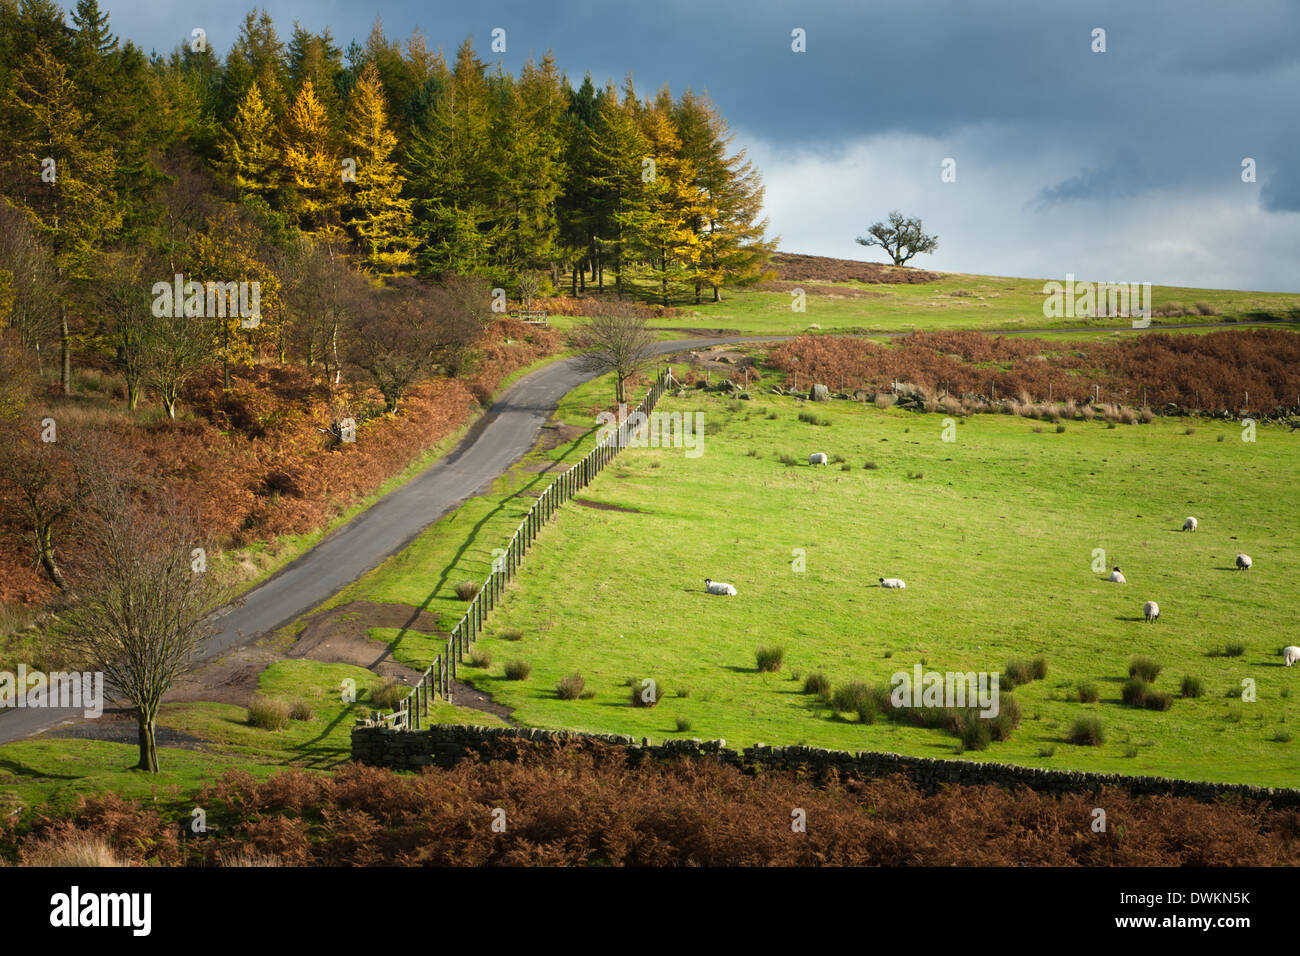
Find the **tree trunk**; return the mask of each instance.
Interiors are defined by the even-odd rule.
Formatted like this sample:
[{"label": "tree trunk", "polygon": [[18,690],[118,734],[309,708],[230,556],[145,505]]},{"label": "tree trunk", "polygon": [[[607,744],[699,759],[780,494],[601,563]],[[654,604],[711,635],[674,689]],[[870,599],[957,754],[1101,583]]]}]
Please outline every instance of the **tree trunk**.
[{"label": "tree trunk", "polygon": [[138,718],[138,731],[139,761],[136,768],[151,773],[159,773],[156,745],[156,726],[154,720],[141,713]]},{"label": "tree trunk", "polygon": [[61,371],[61,382],[64,395],[72,396],[71,373],[71,346],[69,325],[64,304],[60,301],[59,309],[60,325]]},{"label": "tree trunk", "polygon": [[720,294],[720,290],[719,286],[715,285],[712,287],[713,293],[713,302],[717,303],[722,301]]},{"label": "tree trunk", "polygon": [[36,545],[40,563],[50,579],[60,590],[66,590],[65,581],[54,557],[54,549],[52,543],[52,528],[46,527],[36,531]]}]

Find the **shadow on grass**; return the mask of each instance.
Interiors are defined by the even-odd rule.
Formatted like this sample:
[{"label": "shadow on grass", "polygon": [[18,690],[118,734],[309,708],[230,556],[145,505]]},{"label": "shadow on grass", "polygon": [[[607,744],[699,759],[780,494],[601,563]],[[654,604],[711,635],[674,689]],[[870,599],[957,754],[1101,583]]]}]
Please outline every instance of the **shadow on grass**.
[{"label": "shadow on grass", "polygon": [[[388,655],[393,655],[408,631],[412,630],[421,613],[428,612],[436,615],[441,626],[441,615],[429,609],[437,595],[447,584],[456,568],[474,544],[486,525],[506,510],[507,503],[542,485],[541,492],[556,478],[549,471],[536,474],[511,494],[503,498],[476,522],[447,565],[443,567],[437,580],[422,603],[416,607],[408,621],[400,627],[397,634],[388,645]],[[563,463],[599,425],[573,438],[562,454],[552,460],[556,463]],[[437,635],[445,641],[454,625],[450,628],[439,627]],[[457,622],[463,617],[463,611]]]}]

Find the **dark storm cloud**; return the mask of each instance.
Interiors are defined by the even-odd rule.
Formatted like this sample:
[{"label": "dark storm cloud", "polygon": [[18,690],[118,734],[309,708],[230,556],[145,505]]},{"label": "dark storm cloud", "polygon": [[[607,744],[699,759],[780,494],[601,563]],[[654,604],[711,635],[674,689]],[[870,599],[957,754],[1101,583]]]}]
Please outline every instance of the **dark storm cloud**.
[{"label": "dark storm cloud", "polygon": [[1121,151],[1107,166],[1088,170],[1040,191],[1036,201],[1041,205],[1104,197],[1119,198],[1134,196],[1161,182],[1144,167],[1138,155],[1130,149]]}]

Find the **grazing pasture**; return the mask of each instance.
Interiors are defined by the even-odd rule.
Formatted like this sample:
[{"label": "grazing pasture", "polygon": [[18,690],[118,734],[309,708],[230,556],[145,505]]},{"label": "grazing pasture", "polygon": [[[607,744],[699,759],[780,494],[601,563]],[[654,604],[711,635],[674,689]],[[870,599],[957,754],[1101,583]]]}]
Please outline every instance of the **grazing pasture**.
[{"label": "grazing pasture", "polygon": [[[762,741],[952,757],[962,745],[952,733],[881,720],[866,724],[803,689],[814,671],[836,689],[856,681],[885,684],[896,671],[1004,671],[1008,662],[1043,657],[1047,675],[1015,690],[1022,720],[1009,738],[965,756],[1042,766],[1291,786],[1300,785],[1300,761],[1291,741],[1293,669],[1286,668],[1280,650],[1296,641],[1293,585],[1300,556],[1300,512],[1293,506],[1300,442],[1284,428],[1260,427],[1255,443],[1243,442],[1239,425],[1157,418],[1151,425],[1072,421],[1059,433],[1011,415],[975,415],[945,431],[945,417],[836,401],[818,406],[829,427],[806,425],[793,398],[759,394],[746,403],[695,392],[663,400],[660,411],[705,412],[706,440],[700,458],[672,448],[630,448],[582,494],[597,507],[568,507],[542,534],[479,644],[495,663],[460,673],[527,725],[663,736],[723,737],[734,747]],[[1173,695],[1167,711],[1126,706],[1120,698],[1135,654],[1162,665],[1151,691]],[[1104,741],[1096,747],[1069,743],[1076,720],[1100,718]],[[631,707],[628,688],[655,680],[659,706]],[[563,700],[556,684],[576,672],[586,681],[584,697]],[[704,593],[705,577],[734,583],[738,596],[721,601]],[[759,670],[755,651],[775,645],[785,652],[778,670]],[[532,665],[528,680],[505,680],[504,664],[519,659]],[[805,464],[814,450],[843,460],[830,468]],[[1256,559],[1250,574],[1235,572],[1235,555],[1246,550]],[[1160,604],[1159,625],[1144,625],[1143,603]],[[885,591],[879,577],[905,578],[907,590]],[[1125,569],[1126,587],[1106,580],[1116,564]],[[1197,534],[1180,533],[1185,516],[1199,518]],[[1254,681],[1255,700],[1242,700],[1243,680]],[[408,561],[399,572],[408,581],[421,570]],[[382,570],[368,587],[385,591]]]}]

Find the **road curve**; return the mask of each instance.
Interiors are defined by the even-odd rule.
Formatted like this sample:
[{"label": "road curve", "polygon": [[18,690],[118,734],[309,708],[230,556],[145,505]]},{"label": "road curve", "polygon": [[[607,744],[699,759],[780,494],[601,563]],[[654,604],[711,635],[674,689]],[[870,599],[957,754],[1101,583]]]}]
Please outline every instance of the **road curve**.
[{"label": "road curve", "polygon": [[[213,659],[297,619],[409,544],[421,532],[470,498],[482,493],[536,444],[541,429],[565,394],[597,375],[582,370],[579,360],[569,356],[522,378],[503,394],[452,451],[412,479],[397,488],[230,605],[214,613],[214,632],[199,651],[200,661]],[[0,744],[26,738],[66,722],[84,719],[80,710],[68,708],[0,707]],[[658,355],[719,345],[788,340],[794,335],[705,337],[659,342],[653,347]],[[1018,330],[991,334],[1031,334],[1057,330]],[[1187,326],[1154,326],[1142,331],[1183,328]]]}]

